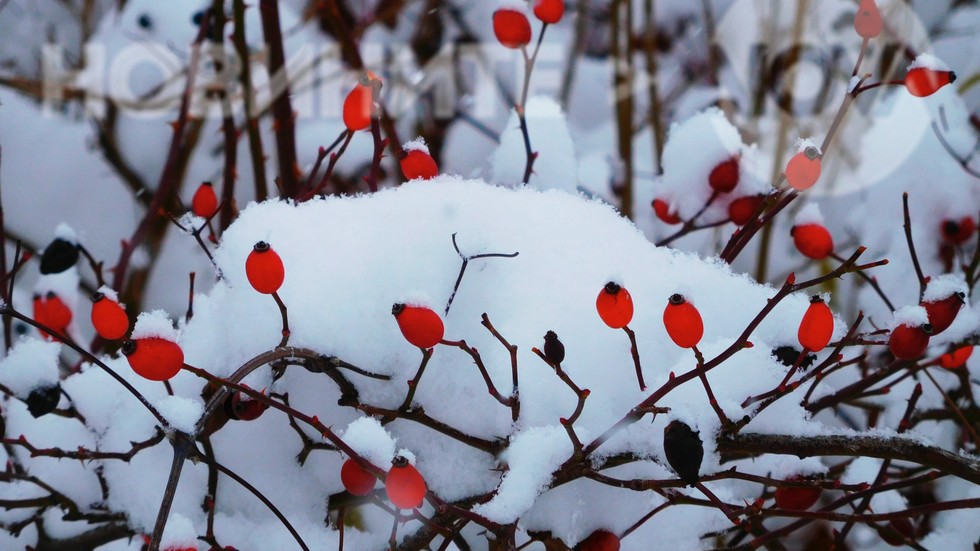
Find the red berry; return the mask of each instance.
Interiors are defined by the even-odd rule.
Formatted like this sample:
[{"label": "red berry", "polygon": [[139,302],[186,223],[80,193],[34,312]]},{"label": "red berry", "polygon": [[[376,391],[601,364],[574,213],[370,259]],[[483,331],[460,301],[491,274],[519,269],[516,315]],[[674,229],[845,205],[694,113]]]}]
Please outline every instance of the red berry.
[{"label": "red berry", "polygon": [[944,299],[932,302],[924,302],[921,304],[927,311],[929,322],[933,329],[933,336],[944,331],[952,324],[963,305],[965,296],[962,292],[957,292]]},{"label": "red berry", "polygon": [[739,226],[743,226],[749,222],[757,211],[765,199],[765,195],[756,195],[754,196],[747,196],[737,199],[730,204],[728,209],[730,218],[732,222]]},{"label": "red berry", "polygon": [[373,96],[373,83],[380,80],[374,73],[368,72],[349,93],[345,100],[343,108],[343,120],[345,125],[350,132],[355,132],[366,129],[371,126],[374,101]]},{"label": "red berry", "polygon": [[620,548],[620,539],[614,534],[605,530],[596,530],[581,542],[577,548],[580,551],[618,551]]},{"label": "red berry", "polygon": [[[45,296],[35,295],[33,302],[34,320],[38,323],[47,327],[60,334],[64,334],[73,317],[70,309],[54,292],[48,292]],[[44,338],[53,338],[42,330],[41,333]]]},{"label": "red berry", "polygon": [[230,398],[231,402],[231,414],[234,419],[242,421],[251,421],[258,418],[268,409],[269,405],[259,400],[250,397],[240,391],[235,391]]},{"label": "red berry", "polygon": [[786,178],[790,186],[797,190],[802,191],[811,187],[816,183],[820,176],[821,170],[821,158],[817,149],[811,146],[796,154],[788,163],[786,169]]},{"label": "red berry", "polygon": [[564,0],[538,0],[533,10],[536,17],[544,23],[551,24],[555,24],[559,22],[563,16],[564,12]]},{"label": "red berry", "polygon": [[828,345],[832,337],[834,326],[834,317],[829,307],[819,295],[811,297],[810,304],[802,319],[798,332],[798,338],[801,345],[807,350],[813,352],[819,352]]},{"label": "red berry", "polygon": [[350,494],[358,496],[364,496],[371,493],[377,481],[376,477],[368,471],[362,468],[357,461],[351,458],[344,462],[341,471],[341,480],[345,488]]},{"label": "red berry", "polygon": [[599,315],[603,322],[613,329],[620,329],[629,324],[633,316],[634,308],[631,296],[627,290],[614,282],[608,282],[599,293],[596,300],[596,307]]},{"label": "red berry", "polygon": [[907,518],[902,518],[889,521],[880,534],[883,541],[894,547],[900,547],[905,546],[906,539],[915,539],[915,528],[912,522]]},{"label": "red berry", "polygon": [[[804,511],[809,509],[819,500],[822,490],[818,487],[806,487],[786,486],[775,489],[775,500],[777,507],[788,510],[797,511]],[[789,481],[796,481],[801,480],[801,477],[792,477]]]},{"label": "red berry", "polygon": [[677,346],[684,348],[693,348],[700,342],[704,331],[703,322],[700,314],[696,307],[687,301],[682,294],[671,294],[663,315],[663,321],[668,334]]},{"label": "red berry", "polygon": [[164,551],[197,551],[197,546],[169,546],[164,549]]},{"label": "red berry", "polygon": [[675,213],[670,213],[670,206],[664,201],[660,199],[655,199],[652,204],[655,214],[660,220],[670,225],[678,224],[682,222],[681,218]]},{"label": "red berry", "polygon": [[738,157],[733,157],[715,166],[709,176],[709,186],[717,192],[726,193],[732,191],[737,185],[739,181],[739,161]]},{"label": "red berry", "polygon": [[801,254],[809,258],[817,260],[821,260],[833,253],[834,245],[832,237],[827,229],[821,224],[812,223],[808,224],[799,225],[792,228],[791,233],[795,245]]},{"label": "red berry", "polygon": [[395,317],[401,331],[406,340],[415,346],[427,349],[433,347],[441,342],[444,336],[444,325],[439,315],[429,308],[402,304],[394,304],[391,312]]},{"label": "red berry", "polygon": [[965,217],[958,221],[952,220],[946,220],[942,222],[941,229],[943,238],[949,245],[962,245],[973,237],[976,230],[976,224],[971,217]]},{"label": "red berry", "polygon": [[133,370],[142,377],[155,381],[165,381],[176,375],[182,368],[184,361],[183,351],[177,343],[163,338],[155,337],[150,337],[127,341],[123,344],[122,351]]},{"label": "red berry", "polygon": [[421,506],[426,492],[426,484],[418,470],[403,457],[399,456],[392,461],[392,466],[386,475],[385,488],[388,499],[399,509],[413,509]]},{"label": "red berry", "polygon": [[967,361],[971,357],[973,350],[973,346],[965,346],[944,354],[939,359],[940,366],[946,369],[957,369],[964,366]]},{"label": "red berry", "polygon": [[515,9],[503,8],[494,12],[493,17],[493,27],[496,37],[501,44],[507,48],[518,49],[527,45],[531,39],[531,28],[528,19],[524,13]]},{"label": "red berry", "polygon": [[427,151],[419,149],[411,149],[406,151],[400,162],[401,169],[403,173],[408,180],[423,179],[431,179],[437,176],[439,172],[438,166],[433,158]]},{"label": "red berry", "polygon": [[896,358],[902,360],[913,360],[922,356],[925,352],[928,346],[932,329],[929,324],[915,327],[903,324],[898,326],[892,330],[889,339],[889,349]]},{"label": "red berry", "polygon": [[203,182],[198,188],[195,193],[192,200],[192,211],[194,215],[204,218],[211,217],[217,211],[218,205],[218,200],[211,182]]},{"label": "red berry", "polygon": [[868,39],[875,38],[882,32],[883,26],[883,20],[874,0],[861,0],[857,13],[855,17],[854,26],[857,34],[863,38]]},{"label": "red berry", "polygon": [[913,96],[920,97],[926,97],[933,94],[946,85],[955,82],[956,78],[956,74],[952,71],[938,70],[922,67],[918,67],[908,71],[905,78],[905,86]]},{"label": "red berry", "polygon": [[284,280],[284,268],[282,260],[269,244],[263,241],[259,241],[254,246],[246,261],[245,268],[247,277],[250,283],[257,292],[265,294],[272,294],[280,288]]},{"label": "red berry", "polygon": [[91,297],[93,303],[91,315],[91,320],[94,327],[99,336],[107,340],[116,340],[122,338],[129,329],[129,318],[125,311],[119,303],[106,297],[103,293],[97,293]]}]

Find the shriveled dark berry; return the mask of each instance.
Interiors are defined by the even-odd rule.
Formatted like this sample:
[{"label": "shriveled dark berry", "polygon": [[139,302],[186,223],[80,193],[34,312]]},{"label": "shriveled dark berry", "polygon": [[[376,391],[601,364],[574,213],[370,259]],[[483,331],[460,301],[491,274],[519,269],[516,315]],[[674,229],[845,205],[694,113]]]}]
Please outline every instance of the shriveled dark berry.
[{"label": "shriveled dark berry", "polygon": [[79,254],[78,245],[59,238],[55,238],[47,247],[42,254],[40,265],[40,272],[43,274],[52,274],[64,272],[74,266],[78,260]]},{"label": "shriveled dark berry", "polygon": [[544,347],[544,353],[546,358],[553,364],[558,365],[564,360],[565,354],[565,349],[563,344],[559,339],[556,333],[552,331],[548,331],[544,337],[545,342]]},{"label": "shriveled dark berry", "polygon": [[683,481],[691,485],[697,484],[699,477],[699,472],[704,453],[702,441],[698,433],[685,423],[675,420],[668,424],[664,430],[664,450],[667,460],[671,467]]},{"label": "shriveled dark berry", "polygon": [[26,403],[29,411],[33,417],[38,418],[55,410],[60,400],[61,394],[61,390],[59,385],[54,385],[38,387],[32,390],[28,396]]}]

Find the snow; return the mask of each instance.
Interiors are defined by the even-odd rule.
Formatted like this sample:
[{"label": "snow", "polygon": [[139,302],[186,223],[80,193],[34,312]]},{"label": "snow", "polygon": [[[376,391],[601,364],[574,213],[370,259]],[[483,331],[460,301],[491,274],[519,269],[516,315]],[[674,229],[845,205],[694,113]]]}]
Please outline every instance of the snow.
[{"label": "snow", "polygon": [[360,455],[376,466],[386,469],[395,455],[395,441],[385,430],[377,419],[370,417],[360,417],[348,425],[346,429],[341,435],[347,445]]},{"label": "snow", "polygon": [[[578,169],[574,146],[568,125],[558,103],[549,97],[534,96],[529,98],[525,107],[527,125],[532,151],[537,153],[529,185],[538,189],[552,189],[576,192],[578,179]],[[525,144],[517,113],[513,111],[499,140],[500,144],[492,158],[492,183],[504,185],[517,185],[523,181],[527,157]]]},{"label": "snow", "polygon": [[[119,299],[118,295],[115,290],[108,286],[104,285],[97,289],[97,293],[100,293],[110,300],[118,303]],[[125,304],[119,304],[122,306],[125,308]]]},{"label": "snow", "polygon": [[908,305],[894,312],[890,325],[891,328],[900,326],[917,327],[928,323],[928,314],[924,307],[912,305]]},{"label": "snow", "polygon": [[922,53],[915,58],[911,64],[907,67],[907,71],[920,68],[938,71],[950,71],[950,67],[940,59],[932,54]]},{"label": "snow", "polygon": [[157,409],[174,429],[190,434],[195,432],[194,427],[203,412],[203,403],[199,400],[191,399],[179,396],[165,396],[154,404]]},{"label": "snow", "polygon": [[143,312],[138,316],[130,338],[134,340],[149,338],[158,338],[171,341],[177,341],[178,333],[172,322],[165,311],[161,310],[155,310],[151,312]]},{"label": "snow", "polygon": [[407,152],[410,151],[420,151],[424,153],[429,154],[430,152],[423,137],[419,137],[415,139],[405,143],[402,146],[403,150]]},{"label": "snow", "polygon": [[944,274],[933,278],[928,282],[922,301],[927,303],[940,301],[958,293],[968,294],[969,289],[965,280],[961,274]]},{"label": "snow", "polygon": [[528,5],[526,1],[522,0],[497,0],[497,9],[506,9],[518,11],[522,13],[526,13]]},{"label": "snow", "polygon": [[33,389],[55,384],[59,381],[58,359],[62,344],[55,342],[50,342],[32,338],[25,338],[14,343],[14,347],[0,363],[0,383],[7,387],[17,396],[25,400]]},{"label": "snow", "polygon": [[822,155],[822,151],[814,139],[815,138],[810,137],[806,138],[801,137],[796,140],[795,146],[797,153],[804,152],[806,149],[811,148],[815,149],[817,151],[818,155]]},{"label": "snow", "polygon": [[819,204],[815,202],[810,202],[798,211],[794,219],[794,223],[796,226],[809,225],[824,225],[825,222],[820,210]]}]

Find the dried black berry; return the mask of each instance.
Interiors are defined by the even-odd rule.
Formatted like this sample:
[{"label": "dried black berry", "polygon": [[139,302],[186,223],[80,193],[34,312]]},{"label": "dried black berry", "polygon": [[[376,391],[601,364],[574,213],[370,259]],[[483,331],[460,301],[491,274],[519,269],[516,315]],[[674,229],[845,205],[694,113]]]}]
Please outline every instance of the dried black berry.
[{"label": "dried black berry", "polygon": [[703,457],[703,444],[698,433],[685,423],[675,420],[668,424],[664,430],[664,451],[668,462],[680,479],[692,486],[699,481],[699,472]]},{"label": "dried black berry", "polygon": [[74,266],[78,260],[79,254],[77,245],[68,241],[56,237],[47,247],[42,254],[40,265],[40,270],[41,274],[52,274],[64,272]]},{"label": "dried black berry", "polygon": [[26,401],[27,406],[29,411],[33,417],[37,418],[55,410],[60,400],[61,394],[61,390],[59,385],[55,385],[38,387],[31,391]]},{"label": "dried black berry", "polygon": [[[801,351],[793,346],[786,345],[778,347],[772,351],[771,355],[788,367],[792,367],[799,358]],[[799,367],[802,371],[806,371],[814,362],[816,358],[816,354],[808,354],[802,361]]]},{"label": "dried black berry", "polygon": [[558,338],[557,334],[552,331],[548,331],[544,337],[545,342],[544,347],[544,352],[545,356],[552,364],[559,365],[564,360],[565,354],[565,349],[563,344]]}]

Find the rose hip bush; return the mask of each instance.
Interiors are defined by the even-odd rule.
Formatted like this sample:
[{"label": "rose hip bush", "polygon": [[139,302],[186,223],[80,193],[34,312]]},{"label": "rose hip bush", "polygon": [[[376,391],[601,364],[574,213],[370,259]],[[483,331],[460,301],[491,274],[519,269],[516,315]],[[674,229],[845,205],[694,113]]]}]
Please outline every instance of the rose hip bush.
[{"label": "rose hip bush", "polygon": [[[972,348],[980,341],[980,316],[971,295],[980,274],[977,61],[966,54],[977,34],[958,25],[980,19],[976,3],[824,0],[785,8],[744,1],[523,2],[173,1],[32,3],[0,2],[0,41],[11,54],[0,70],[0,221],[6,241],[0,263],[4,347],[0,368],[0,545],[4,549],[329,549],[886,549],[974,549],[980,542],[979,378]],[[28,31],[58,27],[56,52]],[[433,81],[454,83],[451,102]]]}]

